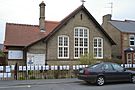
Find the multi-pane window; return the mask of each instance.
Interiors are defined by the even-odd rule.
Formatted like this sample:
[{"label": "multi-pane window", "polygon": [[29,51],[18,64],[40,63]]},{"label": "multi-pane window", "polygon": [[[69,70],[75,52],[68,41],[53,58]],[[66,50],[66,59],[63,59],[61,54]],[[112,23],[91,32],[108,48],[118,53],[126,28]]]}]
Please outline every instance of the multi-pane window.
[{"label": "multi-pane window", "polygon": [[89,32],[88,28],[82,27],[75,27],[74,30],[74,58],[80,58],[80,56],[88,53],[89,49]]},{"label": "multi-pane window", "polygon": [[129,42],[130,46],[135,46],[135,35],[130,35],[129,38]]},{"label": "multi-pane window", "polygon": [[60,35],[62,36],[58,36],[58,58],[69,58],[69,37],[64,35]]},{"label": "multi-pane window", "polygon": [[100,58],[99,59],[103,58],[103,39],[99,37],[95,37],[93,40],[93,50],[94,58],[98,58],[96,59]]}]

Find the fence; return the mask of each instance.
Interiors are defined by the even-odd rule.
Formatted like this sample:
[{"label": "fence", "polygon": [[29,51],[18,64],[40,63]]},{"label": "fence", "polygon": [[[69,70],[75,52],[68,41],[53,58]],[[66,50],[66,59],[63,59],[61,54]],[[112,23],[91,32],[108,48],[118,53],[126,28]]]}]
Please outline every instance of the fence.
[{"label": "fence", "polygon": [[15,69],[15,65],[10,65],[12,66],[0,66],[0,79],[3,80],[13,80],[15,79],[20,80],[35,79],[50,79],[65,78],[75,78],[76,76],[76,72],[77,72],[79,68],[83,68],[89,66],[87,65],[75,65],[71,66],[67,65],[62,65],[58,66],[54,65],[51,66],[47,65],[38,65],[32,66],[34,65],[28,66],[18,66],[16,71]]},{"label": "fence", "polygon": [[[50,66],[48,65],[44,65],[40,66],[42,65],[28,66],[18,66],[16,71],[15,69],[15,65],[10,65],[12,66],[0,66],[0,80],[21,80],[36,79],[50,79],[65,78],[76,78],[76,75],[79,68],[84,68],[88,66],[89,65],[71,65],[73,66],[67,65],[59,65],[61,66],[54,65]],[[135,67],[135,63],[134,65],[126,64],[125,65],[126,68],[131,68],[133,66],[134,69]],[[121,66],[123,66],[122,64]]]},{"label": "fence", "polygon": [[129,68],[135,68],[135,64],[123,64],[125,65],[121,64],[122,67]]}]

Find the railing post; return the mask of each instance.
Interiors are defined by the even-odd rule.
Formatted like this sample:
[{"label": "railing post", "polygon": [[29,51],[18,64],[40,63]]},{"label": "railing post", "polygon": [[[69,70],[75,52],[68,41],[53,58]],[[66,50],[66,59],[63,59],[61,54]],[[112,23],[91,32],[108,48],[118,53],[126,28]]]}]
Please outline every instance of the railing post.
[{"label": "railing post", "polygon": [[16,62],[14,69],[14,79],[17,80],[18,66]]}]

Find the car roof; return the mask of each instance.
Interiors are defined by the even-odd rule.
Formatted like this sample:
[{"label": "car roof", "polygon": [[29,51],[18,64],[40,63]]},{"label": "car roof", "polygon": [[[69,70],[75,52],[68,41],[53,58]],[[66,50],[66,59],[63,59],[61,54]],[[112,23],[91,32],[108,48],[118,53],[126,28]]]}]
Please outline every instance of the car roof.
[{"label": "car roof", "polygon": [[114,64],[116,63],[110,62],[101,62],[101,64]]}]

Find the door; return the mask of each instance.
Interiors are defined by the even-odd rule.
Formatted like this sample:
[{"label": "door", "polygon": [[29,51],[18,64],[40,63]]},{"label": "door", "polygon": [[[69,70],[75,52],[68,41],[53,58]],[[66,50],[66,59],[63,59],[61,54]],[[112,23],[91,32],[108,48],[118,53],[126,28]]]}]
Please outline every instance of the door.
[{"label": "door", "polygon": [[130,79],[130,73],[125,71],[124,68],[117,64],[112,64],[113,67],[115,71],[115,79],[117,79],[117,81],[129,81]]},{"label": "door", "polygon": [[127,64],[132,64],[132,54],[131,53],[127,53]]},{"label": "door", "polygon": [[115,81],[116,76],[115,75],[115,71],[112,66],[112,65],[108,63],[109,64],[104,64],[102,67],[103,73],[107,82],[109,82],[112,81],[110,82]]}]

